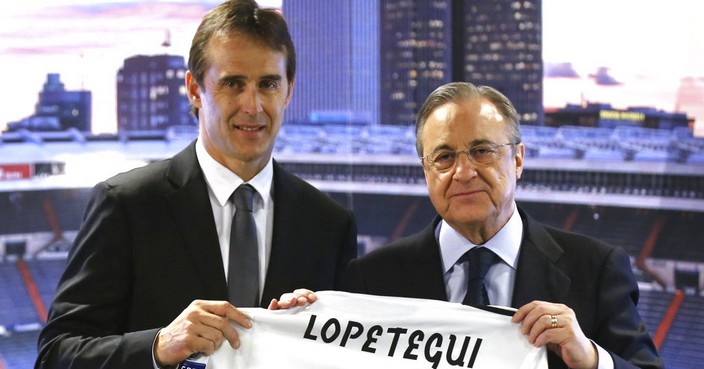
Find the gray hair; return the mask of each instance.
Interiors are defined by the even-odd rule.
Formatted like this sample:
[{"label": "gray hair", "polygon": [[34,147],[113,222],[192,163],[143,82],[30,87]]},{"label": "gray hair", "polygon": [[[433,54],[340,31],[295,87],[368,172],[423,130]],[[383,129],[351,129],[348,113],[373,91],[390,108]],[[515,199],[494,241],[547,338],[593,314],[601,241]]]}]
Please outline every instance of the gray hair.
[{"label": "gray hair", "polygon": [[507,129],[509,137],[512,143],[517,143],[521,142],[521,133],[518,113],[508,98],[496,89],[486,86],[476,86],[467,82],[452,82],[439,87],[432,92],[425,101],[417,115],[416,120],[416,149],[419,157],[423,157],[423,151],[421,139],[421,133],[428,118],[434,110],[447,103],[460,100],[470,100],[478,98],[485,98],[493,104],[507,123]]}]

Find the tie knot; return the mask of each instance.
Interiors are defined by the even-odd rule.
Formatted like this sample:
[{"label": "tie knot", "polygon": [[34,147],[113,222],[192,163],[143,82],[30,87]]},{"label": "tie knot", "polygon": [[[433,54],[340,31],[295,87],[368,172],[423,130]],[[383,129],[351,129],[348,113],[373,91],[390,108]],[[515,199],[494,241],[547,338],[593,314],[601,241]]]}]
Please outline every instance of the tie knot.
[{"label": "tie knot", "polygon": [[241,184],[234,192],[233,197],[233,201],[236,209],[251,212],[253,211],[253,204],[254,194],[256,191],[251,185],[247,184]]},{"label": "tie knot", "polygon": [[495,263],[497,258],[496,254],[486,247],[480,246],[482,247],[475,247],[466,252],[460,259],[460,261],[468,261],[469,265],[469,278],[478,278],[483,280],[490,267]]}]

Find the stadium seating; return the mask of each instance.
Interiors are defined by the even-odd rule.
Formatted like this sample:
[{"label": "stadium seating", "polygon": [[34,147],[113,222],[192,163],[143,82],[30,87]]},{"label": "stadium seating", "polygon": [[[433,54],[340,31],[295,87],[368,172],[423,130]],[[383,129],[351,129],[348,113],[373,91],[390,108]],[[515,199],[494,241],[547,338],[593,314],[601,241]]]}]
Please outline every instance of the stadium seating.
[{"label": "stadium seating", "polygon": [[[91,189],[63,189],[61,190],[31,191],[0,192],[0,209],[3,209],[3,216],[0,216],[0,235],[39,232],[51,232],[52,230],[47,212],[52,211],[57,220],[57,224],[61,230],[74,230],[78,229]],[[51,204],[51,210],[47,210],[47,204]]]},{"label": "stadium seating", "polygon": [[701,242],[704,238],[704,213],[696,212],[679,212],[668,215],[665,227],[657,245],[650,257],[693,262],[704,262],[704,249]]},{"label": "stadium seating", "polygon": [[7,333],[7,335],[0,335],[0,365],[4,364],[4,368],[23,369],[29,369],[34,367],[34,363],[37,356],[37,346],[38,330],[32,331]]},{"label": "stadium seating", "polygon": [[66,259],[60,258],[62,259],[45,259],[47,260],[38,259],[28,260],[27,264],[35,282],[39,293],[46,307],[49,307],[54,295],[56,287],[62,273],[63,273],[66,263]]},{"label": "stadium seating", "polygon": [[662,356],[667,368],[684,369],[701,369],[704,362],[704,324],[704,297],[700,296],[687,295],[684,300],[676,317],[660,350],[661,357]]},{"label": "stadium seating", "polygon": [[14,327],[37,323],[39,319],[27,292],[20,273],[15,262],[5,261],[7,262],[0,262],[0,286],[4,286],[0,290],[0,325],[10,330],[14,330]]},{"label": "stadium seating", "polygon": [[[704,263],[704,249],[700,246],[704,235],[704,212],[688,210],[669,210],[668,200],[704,199],[704,183],[698,175],[620,172],[599,172],[599,178],[581,176],[577,169],[552,168],[553,159],[587,159],[620,166],[629,160],[639,165],[645,162],[704,163],[704,138],[693,138],[689,129],[657,130],[631,127],[605,128],[523,126],[523,138],[529,158],[548,159],[544,167],[526,171],[518,187],[522,189],[578,194],[619,194],[637,201],[641,195],[662,197],[662,209],[644,209],[611,206],[603,201],[597,206],[523,201],[518,204],[535,218],[550,225],[589,235],[625,248],[632,258],[637,258],[657,219],[667,219],[650,258],[690,263]],[[372,163],[352,166],[345,160],[333,163],[344,168],[297,161],[281,163],[307,171],[309,179],[343,182],[355,180],[371,187],[379,183],[403,183],[419,185],[423,182],[422,172],[415,157],[415,137],[411,127],[366,127],[351,125],[305,126],[287,125],[282,128],[275,149],[277,154],[319,153],[332,155],[365,154],[402,155],[408,164],[381,167]],[[90,194],[90,188],[69,189],[0,191],[0,237],[5,240],[25,234],[77,231]],[[36,339],[39,319],[14,260],[0,261],[0,331],[0,361],[7,368],[31,368],[36,354]],[[416,196],[391,196],[382,194],[332,193],[332,198],[355,211],[360,235],[389,240],[414,233],[427,226],[436,213],[427,198]],[[704,358],[701,348],[704,344],[704,297],[689,293],[664,342],[661,353],[668,368],[700,368]],[[43,302],[48,306],[65,263],[65,259],[36,259],[27,253],[26,261]],[[673,293],[643,289],[638,309],[651,332],[656,330],[673,297]],[[43,156],[40,147],[33,143],[19,144],[6,142],[4,146],[19,145],[17,152],[29,149],[37,152],[28,155]],[[147,142],[141,142],[137,149],[158,156]],[[641,271],[635,270],[638,280],[646,283],[650,280]]]},{"label": "stadium seating", "polygon": [[644,289],[640,291],[640,297],[638,307],[638,311],[641,317],[644,321],[652,336],[658,328],[673,297],[673,294],[668,292],[649,290]]},{"label": "stadium seating", "polygon": [[633,209],[613,207],[581,207],[580,215],[572,231],[588,235],[602,240],[613,245],[620,246],[627,250],[629,254],[635,257],[639,255],[641,250],[658,215],[656,211],[637,211]]}]

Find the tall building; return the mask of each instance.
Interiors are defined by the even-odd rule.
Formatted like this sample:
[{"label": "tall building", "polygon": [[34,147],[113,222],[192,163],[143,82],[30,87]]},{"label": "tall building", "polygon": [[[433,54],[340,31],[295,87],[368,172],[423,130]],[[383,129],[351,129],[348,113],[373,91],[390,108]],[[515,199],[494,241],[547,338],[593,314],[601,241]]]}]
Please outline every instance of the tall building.
[{"label": "tall building", "polygon": [[541,0],[366,0],[362,1],[330,0],[291,1],[284,0],[283,11],[288,21],[298,56],[297,81],[292,101],[285,120],[294,122],[363,120],[369,114],[382,125],[412,125],[419,109],[427,96],[440,85],[453,81],[467,81],[479,85],[489,85],[504,93],[513,102],[524,124],[543,124],[543,82]]},{"label": "tall building", "polygon": [[541,0],[381,0],[381,32],[380,36],[381,60],[381,117],[384,124],[413,124],[415,116],[427,96],[437,87],[450,81],[465,81],[480,85],[489,85],[504,93],[514,104],[524,124],[542,124],[543,119],[542,74],[542,37]]},{"label": "tall building", "polygon": [[380,38],[381,120],[383,124],[394,125],[412,125],[416,114],[427,96],[437,87],[452,80],[452,34],[451,21],[452,5],[450,0],[381,0],[380,13],[381,21]]},{"label": "tall building", "polygon": [[504,93],[514,104],[524,124],[543,124],[543,91],[542,87],[543,75],[542,50],[542,0],[453,0],[453,54],[453,79],[467,81],[479,85],[488,85]]},{"label": "tall building", "polygon": [[184,81],[186,68],[183,56],[167,55],[157,55],[151,56],[137,55],[124,60],[124,65],[117,73],[117,106],[118,132],[131,131],[161,131],[173,126],[196,125],[195,119],[190,112],[190,106]]},{"label": "tall building", "polygon": [[8,123],[8,131],[15,131],[21,129],[26,129],[32,131],[63,131],[69,129],[74,129],[84,132],[91,132],[91,91],[67,91],[60,79],[60,75],[56,73],[50,73],[39,94],[34,115],[17,122]]},{"label": "tall building", "polygon": [[297,58],[296,80],[294,94],[285,116],[286,122],[354,122],[379,123],[379,41],[379,0],[316,0],[298,1],[284,0],[282,6],[296,50]]}]

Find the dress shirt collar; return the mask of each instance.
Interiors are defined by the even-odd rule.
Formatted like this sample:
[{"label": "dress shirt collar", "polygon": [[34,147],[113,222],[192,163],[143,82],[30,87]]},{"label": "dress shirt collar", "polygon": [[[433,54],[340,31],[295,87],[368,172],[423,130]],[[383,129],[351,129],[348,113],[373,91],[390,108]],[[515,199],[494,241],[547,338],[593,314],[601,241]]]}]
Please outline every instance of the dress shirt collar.
[{"label": "dress shirt collar", "polygon": [[[218,202],[221,206],[225,206],[228,202],[230,197],[237,187],[243,183],[243,180],[236,174],[212,158],[207,152],[200,137],[199,137],[196,143],[196,153],[199,164],[204,174],[206,181]],[[273,160],[271,157],[264,168],[251,179],[248,183],[254,187],[259,195],[258,197],[262,200],[262,205],[264,209],[268,209],[268,202],[272,199],[270,194],[273,178]]]},{"label": "dress shirt collar", "polygon": [[[500,257],[502,261],[515,270],[517,266],[517,260],[523,233],[523,224],[515,203],[514,204],[514,210],[512,215],[507,223],[496,235],[486,242],[483,246],[488,248]],[[439,242],[444,271],[446,273],[451,269],[462,255],[470,249],[477,246],[468,240],[443,220],[438,224],[439,232],[436,232],[436,238]]]}]

